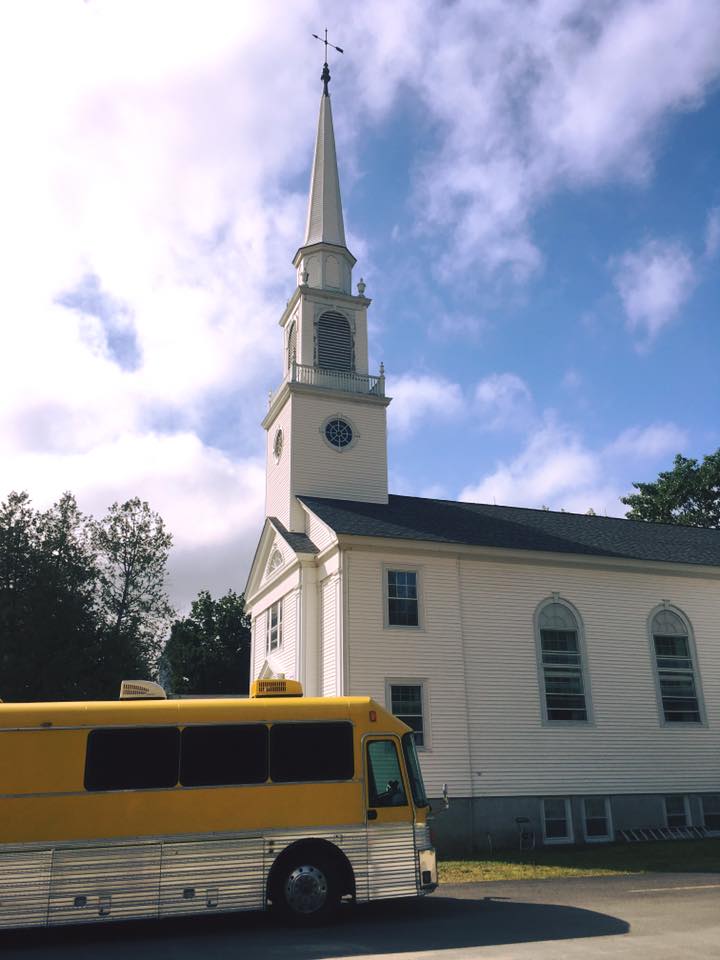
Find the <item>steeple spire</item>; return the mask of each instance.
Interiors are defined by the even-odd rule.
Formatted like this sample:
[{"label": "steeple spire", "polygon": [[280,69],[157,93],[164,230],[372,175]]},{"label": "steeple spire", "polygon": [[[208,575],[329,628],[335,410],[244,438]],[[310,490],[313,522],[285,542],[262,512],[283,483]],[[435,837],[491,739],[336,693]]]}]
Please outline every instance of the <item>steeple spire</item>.
[{"label": "steeple spire", "polygon": [[346,246],[339,182],[330,97],[328,90],[330,74],[328,65],[325,61],[321,77],[323,84],[316,141],[310,187],[306,232],[304,246],[319,243],[326,243],[342,246]]}]

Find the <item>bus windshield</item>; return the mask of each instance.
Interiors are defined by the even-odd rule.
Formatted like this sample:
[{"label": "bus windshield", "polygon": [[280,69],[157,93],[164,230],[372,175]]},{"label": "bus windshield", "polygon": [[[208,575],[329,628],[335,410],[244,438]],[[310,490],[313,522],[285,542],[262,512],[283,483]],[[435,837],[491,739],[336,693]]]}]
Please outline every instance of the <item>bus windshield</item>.
[{"label": "bus windshield", "polygon": [[413,733],[406,733],[402,738],[403,750],[412,793],[414,801],[417,807],[423,807],[428,806],[428,801],[426,795],[421,772],[417,756],[414,737]]}]

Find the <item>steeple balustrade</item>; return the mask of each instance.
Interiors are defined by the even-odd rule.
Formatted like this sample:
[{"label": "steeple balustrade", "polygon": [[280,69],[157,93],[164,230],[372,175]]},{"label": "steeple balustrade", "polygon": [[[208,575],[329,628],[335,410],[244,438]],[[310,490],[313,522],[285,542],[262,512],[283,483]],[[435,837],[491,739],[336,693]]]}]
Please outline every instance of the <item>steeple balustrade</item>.
[{"label": "steeple balustrade", "polygon": [[269,398],[270,407],[285,383],[296,383],[316,387],[320,387],[353,394],[368,394],[380,397],[385,397],[385,377],[383,372],[378,376],[359,374],[353,371],[328,369],[292,362],[288,373],[280,386]]}]

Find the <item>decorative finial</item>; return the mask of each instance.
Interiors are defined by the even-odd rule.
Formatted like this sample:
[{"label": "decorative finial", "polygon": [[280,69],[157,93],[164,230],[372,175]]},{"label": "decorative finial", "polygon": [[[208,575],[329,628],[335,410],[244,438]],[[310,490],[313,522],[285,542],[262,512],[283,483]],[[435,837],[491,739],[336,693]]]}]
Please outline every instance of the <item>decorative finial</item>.
[{"label": "decorative finial", "polygon": [[366,285],[362,276],[357,285],[358,294],[361,296],[364,296]]},{"label": "decorative finial", "polygon": [[382,378],[385,374],[385,371],[384,362],[381,361],[380,364],[379,370],[379,374]]},{"label": "decorative finial", "polygon": [[325,96],[329,96],[328,85],[331,78],[328,63],[327,50],[329,46],[338,52],[342,54],[344,50],[328,42],[327,37],[327,27],[324,32],[324,38],[314,34],[312,36],[325,44],[325,60],[321,77],[324,85],[323,94]]}]

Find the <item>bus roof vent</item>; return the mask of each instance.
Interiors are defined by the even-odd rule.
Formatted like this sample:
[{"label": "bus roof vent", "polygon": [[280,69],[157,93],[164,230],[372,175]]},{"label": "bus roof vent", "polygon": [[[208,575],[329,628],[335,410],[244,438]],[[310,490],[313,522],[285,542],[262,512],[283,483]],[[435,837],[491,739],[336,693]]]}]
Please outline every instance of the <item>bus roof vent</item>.
[{"label": "bus roof vent", "polygon": [[261,679],[253,681],[251,685],[250,698],[275,697],[299,697],[303,696],[303,692],[301,683],[294,680],[278,679]]},{"label": "bus roof vent", "polygon": [[121,683],[119,699],[124,700],[153,699],[167,699],[167,696],[163,688],[158,684],[154,682],[145,680],[123,680]]}]

